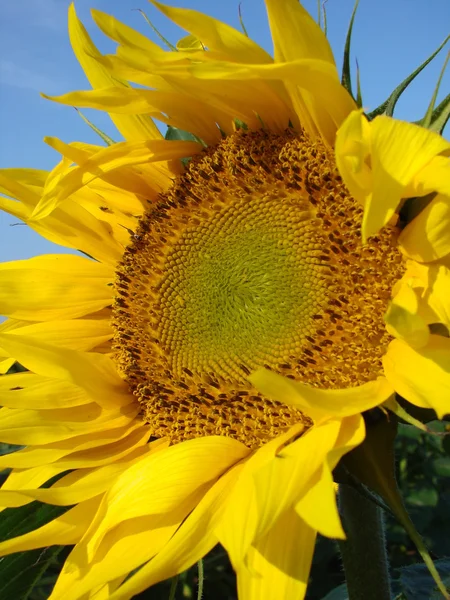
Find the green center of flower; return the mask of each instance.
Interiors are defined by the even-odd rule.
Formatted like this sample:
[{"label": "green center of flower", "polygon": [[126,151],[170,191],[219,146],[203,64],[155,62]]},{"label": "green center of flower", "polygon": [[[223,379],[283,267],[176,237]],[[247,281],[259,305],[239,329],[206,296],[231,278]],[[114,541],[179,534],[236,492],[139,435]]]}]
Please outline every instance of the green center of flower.
[{"label": "green center of flower", "polygon": [[164,273],[157,287],[159,298],[159,341],[170,357],[173,372],[181,376],[184,368],[194,373],[212,372],[229,379],[243,379],[249,371],[265,364],[276,366],[298,350],[304,336],[312,329],[311,320],[324,293],[325,276],[317,251],[311,213],[302,201],[280,191],[276,197],[269,195],[235,202],[197,227],[187,228],[166,258]]}]

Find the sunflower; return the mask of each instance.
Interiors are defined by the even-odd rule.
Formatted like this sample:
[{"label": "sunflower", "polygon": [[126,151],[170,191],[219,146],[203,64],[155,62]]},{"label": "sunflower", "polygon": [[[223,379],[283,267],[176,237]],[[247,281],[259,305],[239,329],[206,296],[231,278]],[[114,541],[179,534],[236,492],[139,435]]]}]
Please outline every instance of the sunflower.
[{"label": "sunflower", "polygon": [[[50,598],[130,598],[153,584],[185,570],[221,542],[236,569],[239,599],[304,598],[317,533],[343,540],[332,473],[342,457],[365,440],[364,411],[385,404],[395,410],[395,392],[416,406],[432,408],[440,418],[450,409],[450,341],[437,327],[450,327],[450,231],[449,142],[424,128],[381,115],[370,122],[340,83],[331,49],[322,31],[297,1],[265,0],[274,44],[274,59],[247,36],[203,14],[152,3],[190,34],[168,52],[112,17],[94,10],[93,18],[102,31],[119,44],[116,55],[100,55],[71,7],[68,16],[72,47],[94,89],[51,98],[57,102],[107,111],[126,141],[104,147],[46,139],[63,157],[51,173],[27,169],[2,170],[0,206],[52,241],[88,255],[48,255],[1,265],[0,311],[9,318],[0,327],[0,350],[5,372],[15,360],[28,370],[1,378],[1,440],[26,447],[0,458],[1,467],[12,469],[0,493],[1,507],[21,507],[35,500],[71,508],[42,527],[0,544],[1,555],[57,544],[73,545]],[[189,140],[163,139],[152,118],[191,134]],[[414,220],[405,219],[410,197],[426,199]]]}]

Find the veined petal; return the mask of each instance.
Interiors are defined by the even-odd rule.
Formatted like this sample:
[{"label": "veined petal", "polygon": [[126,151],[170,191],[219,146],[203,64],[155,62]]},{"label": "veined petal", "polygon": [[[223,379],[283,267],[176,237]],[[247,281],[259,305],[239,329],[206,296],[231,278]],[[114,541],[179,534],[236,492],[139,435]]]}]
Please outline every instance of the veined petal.
[{"label": "veined petal", "polygon": [[2,356],[0,356],[0,374],[6,374],[14,363],[16,362],[15,359],[11,358],[6,358],[6,359]]},{"label": "veined petal", "polygon": [[153,161],[162,161],[170,159],[187,157],[197,153],[201,150],[201,146],[194,142],[155,140],[146,140],[138,142],[121,142],[104,149],[93,155],[79,167],[74,168],[60,179],[58,186],[43,196],[33,213],[32,218],[37,219],[48,215],[66,198],[95,179],[124,166],[144,164]]},{"label": "veined petal", "polygon": [[450,159],[448,156],[449,152],[447,150],[447,156],[437,156],[434,158],[420,170],[410,183],[407,189],[407,197],[423,196],[436,191],[450,197]]},{"label": "veined petal", "polygon": [[397,291],[386,312],[385,319],[388,332],[393,336],[399,339],[402,339],[415,348],[419,348],[425,346],[429,339],[429,329],[425,320],[419,313],[419,299],[412,287],[406,282],[399,286]]},{"label": "veined petal", "polygon": [[412,261],[408,261],[406,270],[402,278],[397,284],[394,289],[395,294],[403,286],[407,286],[413,289],[419,300],[419,305],[418,310],[419,314],[427,324],[440,323],[450,326],[450,269],[439,262],[426,265]]},{"label": "veined petal", "polygon": [[401,340],[395,340],[391,342],[383,359],[384,370],[386,377],[394,387],[396,391],[408,401],[420,407],[433,408],[440,419],[445,415],[450,413],[450,339],[435,335],[430,335],[430,340],[424,348],[415,349]]},{"label": "veined petal", "polygon": [[103,410],[97,405],[92,403],[81,406],[65,409],[51,409],[44,411],[9,409],[5,407],[0,409],[1,419],[1,439],[6,443],[22,445],[36,445],[49,444],[81,435],[109,429],[113,429],[127,425],[135,418],[139,408],[132,405],[116,411]]},{"label": "veined petal", "polygon": [[29,324],[27,321],[13,321],[12,326],[8,330],[8,334],[13,335],[25,336],[37,339],[45,343],[80,351],[88,351],[105,342],[111,339],[113,332],[109,320],[73,319],[71,320],[52,321],[46,322]]},{"label": "veined petal", "polygon": [[[33,468],[43,464],[55,463],[55,466],[68,469],[101,466],[121,458],[132,452],[135,448],[144,445],[148,442],[148,427],[136,420],[124,433],[122,429],[110,432],[110,440],[105,435],[102,440],[99,435],[96,445],[92,444],[87,450],[82,447],[86,445],[86,439],[90,434],[69,438],[70,445],[59,440],[54,443],[41,446],[28,446],[20,450],[0,456],[0,464],[1,468],[25,469]],[[92,437],[99,432],[93,432]]]},{"label": "veined petal", "polygon": [[237,62],[262,63],[268,63],[273,61],[272,57],[268,54],[257,44],[247,36],[230,26],[202,13],[189,9],[177,8],[159,3],[154,0],[150,0],[159,10],[175,23],[196,37],[211,51],[222,54],[224,59]]},{"label": "veined petal", "polygon": [[[329,468],[334,468],[341,456],[353,447],[342,433],[347,424],[342,424],[340,420],[330,420],[322,425],[312,427],[297,440],[283,448],[272,458],[267,458],[262,464],[258,453],[267,454],[260,451],[249,459],[231,494],[224,516],[216,532],[219,539],[229,553],[233,566],[237,570],[247,563],[246,559],[250,546],[267,533],[284,513],[294,507],[307,492],[311,482],[316,485],[328,456],[335,447],[339,438],[339,451],[329,456]],[[322,504],[323,507],[328,499],[332,501],[331,506],[326,507],[330,516],[329,524],[336,533],[337,528],[333,517],[336,512],[334,495],[327,495]],[[310,520],[317,522],[313,514]],[[350,417],[354,420],[360,418]]]},{"label": "veined petal", "polygon": [[276,62],[287,62],[298,59],[311,58],[326,61],[333,66],[336,80],[338,76],[332,51],[327,39],[320,27],[297,0],[285,0],[281,3],[276,0],[265,0],[274,46],[274,54]]},{"label": "veined petal", "polygon": [[268,532],[249,549],[248,556],[248,568],[244,567],[240,568],[237,573],[237,581],[239,598],[243,600],[271,600],[275,598],[289,600],[302,600],[306,592],[315,544],[316,532],[310,527],[291,509],[285,512]]},{"label": "veined petal", "polygon": [[[364,206],[364,214],[362,228],[363,243],[369,237],[376,234],[394,215],[411,182],[418,173],[438,155],[449,151],[450,143],[440,136],[422,127],[384,116],[377,117],[368,125],[361,125],[358,139],[356,127],[350,125],[358,118],[351,114],[349,123],[345,123],[338,135],[341,139],[340,145],[336,147],[337,163],[343,178],[350,190]],[[366,165],[359,176],[356,166],[360,164],[361,155],[365,156]],[[359,119],[364,121],[365,117],[359,112]],[[350,142],[345,141],[350,132]],[[346,164],[342,170],[341,165],[344,160]],[[368,176],[368,167],[372,176]]]},{"label": "veined petal", "polygon": [[215,527],[221,517],[236,478],[242,468],[241,464],[237,465],[224,474],[210,489],[185,520],[168,542],[158,553],[155,557],[134,574],[111,596],[111,600],[126,600],[154,584],[184,571],[204,556],[216,545],[218,540],[214,532]]},{"label": "veined petal", "polygon": [[216,125],[216,121],[220,125],[223,120],[232,120],[228,115],[220,114],[218,110],[207,103],[192,97],[188,97],[179,92],[166,92],[155,90],[146,90],[119,88],[108,88],[99,90],[74,92],[61,96],[49,98],[54,101],[66,104],[103,110],[107,107],[110,112],[125,114],[149,114],[173,126],[189,131],[210,145],[217,144],[221,138],[220,132]]},{"label": "veined petal", "polygon": [[425,208],[404,228],[399,237],[398,242],[401,248],[408,257],[420,262],[430,262],[447,256],[450,252],[450,195],[437,194]]},{"label": "veined petal", "polygon": [[29,208],[34,207],[39,200],[40,195],[38,191],[32,189],[28,186],[15,179],[11,174],[9,169],[0,169],[0,193],[16,198]]},{"label": "veined petal", "polygon": [[[105,492],[112,484],[120,473],[136,460],[149,451],[146,447],[136,449],[126,457],[128,461],[120,461],[98,468],[78,469],[64,476],[49,488],[31,489],[22,488],[17,491],[4,488],[0,489],[0,505],[14,507],[22,506],[34,500],[38,500],[42,502],[61,506],[75,504],[95,497]],[[55,465],[50,465],[57,473],[66,470]]]},{"label": "veined petal", "polygon": [[166,52],[159,46],[153,42],[148,38],[137,31],[126,25],[111,15],[95,9],[91,9],[91,14],[94,21],[101,31],[113,40],[122,45],[129,46],[138,50],[152,57],[162,57]]},{"label": "veined petal", "polygon": [[0,385],[1,403],[4,407],[24,409],[44,409],[67,408],[90,403],[92,400],[83,389],[68,382],[59,380],[29,372],[11,374],[7,377],[0,377]]},{"label": "veined petal", "polygon": [[111,594],[118,586],[111,590],[108,585],[117,580],[117,575],[121,573],[120,584],[128,574],[146,562],[158,552],[170,539],[186,516],[189,507],[180,506],[172,513],[130,520],[119,524],[106,535],[99,551],[92,562],[88,562],[86,558],[86,551],[83,540],[73,549],[66,560],[50,597],[53,600],[75,600],[89,598],[97,598],[95,591],[102,585],[108,586],[109,595],[104,598],[109,599]]},{"label": "veined petal", "polygon": [[89,554],[93,554],[106,533],[118,523],[128,519],[154,514],[163,514],[172,510],[197,489],[215,480],[228,468],[248,455],[250,451],[242,444],[231,438],[221,437],[207,437],[193,439],[170,447],[163,451],[147,457],[132,467],[120,477],[105,498],[103,515],[100,511],[93,526],[93,535],[88,544]]},{"label": "veined petal", "polygon": [[[81,22],[78,18],[73,3],[69,8],[69,34],[72,47],[77,58],[93,88],[103,87],[107,87],[111,85],[127,86],[127,84],[112,77],[108,72],[97,60],[101,55],[93,43]],[[125,139],[132,140],[161,139],[162,135],[150,118],[143,116],[111,116],[112,120]]]},{"label": "veined petal", "polygon": [[119,376],[111,359],[103,354],[81,352],[48,344],[29,336],[13,335],[5,333],[0,334],[0,347],[28,369],[40,375],[63,380],[78,386],[85,390],[87,394],[101,406],[112,408],[118,408],[134,403],[134,398],[128,390],[128,386]]},{"label": "veined petal", "polygon": [[[3,183],[0,188],[4,193],[17,199],[19,202],[0,197],[0,208],[23,221],[45,238],[57,244],[82,251],[105,263],[115,265],[122,255],[125,246],[128,242],[126,230],[110,224],[107,220],[107,216],[99,210],[96,216],[73,200],[66,200],[62,209],[55,209],[54,213],[39,221],[30,221],[30,217],[42,194],[42,188],[38,193],[34,191],[27,196],[27,191],[31,193],[29,189],[24,191],[13,178],[11,172],[16,170],[8,169],[0,173],[0,179]],[[123,223],[127,218],[120,218]],[[122,196],[127,195],[123,191]]]},{"label": "veined petal", "polygon": [[[43,196],[48,197],[57,192],[62,179],[77,167],[72,166],[72,162],[82,167],[93,157],[106,148],[102,146],[96,146],[74,142],[68,144],[55,137],[45,136],[44,141],[63,156],[62,161],[50,172],[44,188]],[[112,188],[108,192],[115,190],[121,194],[123,203],[128,205],[128,209],[141,214],[144,206],[141,201],[136,208],[137,198],[130,200],[130,195],[153,198],[155,194],[151,181],[147,181],[137,173],[135,166],[122,168],[118,174],[114,171],[102,173],[103,185]],[[81,190],[85,199],[98,200],[95,196],[95,187],[98,187],[99,179],[95,179]],[[108,207],[110,193],[103,194],[102,203]],[[80,200],[80,194],[78,190],[73,200]],[[169,184],[167,180],[165,188]]]},{"label": "veined petal", "polygon": [[114,276],[113,270],[102,264],[79,256],[63,255],[47,255],[29,259],[2,263],[0,267],[0,314],[14,318],[35,321],[80,317],[101,309],[111,304],[112,294],[110,284]]},{"label": "veined petal", "polygon": [[71,452],[66,449],[30,447],[11,453],[11,456],[0,456],[0,465],[9,468],[31,468],[44,463],[53,463],[55,467],[60,467],[64,469],[79,469],[103,466],[121,460],[131,454],[136,449],[146,445],[149,437],[148,427],[142,426],[133,431],[127,436],[117,441],[84,451],[75,451]]},{"label": "veined petal", "polygon": [[389,398],[395,391],[384,377],[359,386],[342,389],[320,389],[297,382],[265,369],[259,369],[250,375],[249,379],[256,388],[266,396],[275,400],[291,406],[296,406],[310,416],[317,422],[328,416],[344,417],[357,414],[381,404]]},{"label": "veined petal", "polygon": [[58,544],[67,545],[73,544],[77,542],[82,538],[98,508],[100,498],[96,497],[81,503],[67,511],[67,512],[35,530],[14,538],[4,541],[0,543],[0,556],[4,556],[16,552],[21,552],[53,545],[57,539]]},{"label": "veined petal", "polygon": [[360,414],[344,418],[341,423],[339,434],[334,447],[328,453],[321,469],[320,468],[310,481],[305,494],[295,505],[296,512],[301,516],[308,525],[323,535],[333,538],[344,539],[345,535],[342,527],[336,502],[336,494],[335,485],[333,481],[332,472],[344,455],[363,442],[365,438],[365,424],[363,418]]},{"label": "veined petal", "polygon": [[361,110],[351,112],[336,134],[335,151],[336,163],[343,179],[352,196],[363,204],[367,194],[367,190],[371,189],[373,178],[369,163],[369,159],[371,147],[370,136],[370,126],[367,120],[363,115]]}]

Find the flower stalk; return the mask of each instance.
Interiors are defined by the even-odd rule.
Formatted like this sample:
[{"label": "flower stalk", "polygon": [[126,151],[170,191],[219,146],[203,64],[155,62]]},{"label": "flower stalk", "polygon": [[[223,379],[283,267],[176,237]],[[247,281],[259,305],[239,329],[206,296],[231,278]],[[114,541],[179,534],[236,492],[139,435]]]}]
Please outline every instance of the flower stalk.
[{"label": "flower stalk", "polygon": [[386,552],[383,515],[381,509],[368,499],[348,485],[341,485],[339,492],[339,503],[342,521],[347,538],[339,543],[346,579],[349,600],[390,600],[391,598],[388,562]]}]

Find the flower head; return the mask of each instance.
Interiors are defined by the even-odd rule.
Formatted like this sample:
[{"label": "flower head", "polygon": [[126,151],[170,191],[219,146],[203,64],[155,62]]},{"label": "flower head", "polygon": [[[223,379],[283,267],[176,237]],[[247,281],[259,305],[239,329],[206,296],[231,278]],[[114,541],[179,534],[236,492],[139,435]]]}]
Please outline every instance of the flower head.
[{"label": "flower head", "polygon": [[[101,594],[123,600],[187,568],[219,542],[226,548],[237,572],[240,598],[301,598],[305,593],[316,533],[343,538],[331,474],[341,457],[365,439],[364,411],[382,405],[397,393],[413,404],[433,408],[440,417],[448,411],[450,338],[435,334],[431,324],[450,325],[448,142],[423,128],[381,116],[369,122],[340,83],[330,46],[321,30],[297,1],[265,0],[275,48],[274,59],[243,34],[201,13],[154,4],[191,34],[175,51],[166,51],[112,17],[95,11],[95,23],[119,44],[117,54],[105,57],[96,50],[71,6],[68,25],[74,50],[94,89],[53,98],[58,102],[108,111],[126,141],[104,147],[46,139],[62,156],[62,161],[46,178],[30,170],[1,171],[0,186],[14,200],[0,199],[1,206],[51,240],[90,256],[51,255],[1,265],[0,309],[9,319],[0,326],[0,348],[6,369],[16,360],[29,370],[2,378],[2,440],[27,447],[0,459],[2,465],[13,469],[0,493],[1,505],[15,508],[35,500],[73,508],[38,530],[0,544],[2,554],[59,543],[74,544],[51,597],[77,599]],[[404,220],[405,199],[432,194],[429,203],[410,223]],[[191,134],[189,140],[164,140],[150,116]],[[57,475],[57,480],[44,489],[40,486]]]}]

